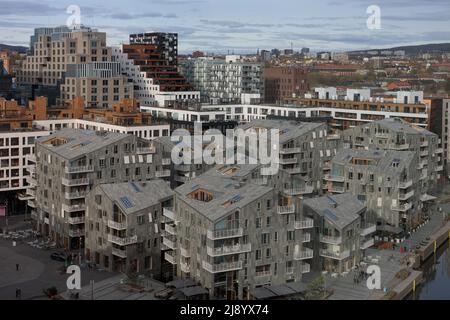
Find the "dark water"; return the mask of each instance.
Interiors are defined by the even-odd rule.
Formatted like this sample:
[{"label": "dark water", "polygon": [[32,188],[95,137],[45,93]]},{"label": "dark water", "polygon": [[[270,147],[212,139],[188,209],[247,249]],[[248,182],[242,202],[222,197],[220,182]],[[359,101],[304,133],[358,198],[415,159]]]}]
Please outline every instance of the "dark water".
[{"label": "dark water", "polygon": [[424,280],[421,285],[417,288],[416,292],[411,294],[407,299],[420,300],[428,300],[432,299],[439,300],[446,299],[450,300],[450,242],[448,241],[440,247],[435,254],[428,259],[421,268],[424,273],[423,276]]}]

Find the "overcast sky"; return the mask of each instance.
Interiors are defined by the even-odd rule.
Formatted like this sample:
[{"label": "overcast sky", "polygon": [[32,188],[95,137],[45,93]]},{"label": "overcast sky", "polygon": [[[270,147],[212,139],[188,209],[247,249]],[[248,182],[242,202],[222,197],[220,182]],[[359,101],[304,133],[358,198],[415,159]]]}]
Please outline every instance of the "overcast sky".
[{"label": "overcast sky", "polygon": [[[35,27],[64,25],[69,15],[66,10],[69,5],[78,5],[81,9],[81,23],[107,32],[109,45],[127,42],[129,33],[148,31],[164,31],[177,32],[179,36],[179,49],[182,53],[200,50],[211,52],[254,52],[258,49],[291,48],[291,42],[294,48],[309,47],[314,50],[335,50],[364,49],[414,44],[450,42],[450,0],[269,0],[118,0],[99,1],[95,0],[28,0],[8,1],[0,0],[0,43],[19,45],[27,45]],[[381,10],[381,29],[369,30],[366,22],[369,16],[366,11],[369,5],[378,5]]]}]

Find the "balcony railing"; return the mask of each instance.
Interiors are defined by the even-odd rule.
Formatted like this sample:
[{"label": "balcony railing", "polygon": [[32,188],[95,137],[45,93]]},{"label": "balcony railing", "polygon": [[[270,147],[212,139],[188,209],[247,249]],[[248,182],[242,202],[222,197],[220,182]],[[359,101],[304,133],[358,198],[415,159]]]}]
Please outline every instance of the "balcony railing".
[{"label": "balcony railing", "polygon": [[258,179],[254,179],[251,181],[255,184],[260,185],[267,185],[268,181],[268,179],[266,178],[259,178]]},{"label": "balcony railing", "polygon": [[109,228],[117,230],[123,230],[127,229],[127,225],[126,221],[120,222],[115,221],[111,220],[108,220],[107,224]]},{"label": "balcony railing", "polygon": [[62,184],[66,186],[72,186],[85,185],[89,185],[89,179],[87,178],[76,179],[72,179],[62,178]]},{"label": "balcony railing", "polygon": [[304,233],[302,237],[301,236],[301,241],[302,243],[306,243],[311,241],[311,234],[309,233]]},{"label": "balcony railing", "polygon": [[209,246],[207,248],[207,254],[212,257],[229,255],[236,254],[238,254],[251,251],[251,244],[249,243],[247,244],[240,244],[228,246],[225,246],[213,248]]},{"label": "balcony railing", "polygon": [[176,231],[175,227],[169,224],[165,224],[164,226],[164,230],[170,234],[172,235],[176,235]]},{"label": "balcony railing", "polygon": [[172,251],[170,252],[165,252],[164,256],[165,260],[172,264],[173,265],[177,264],[176,263],[176,258],[175,260],[174,252]]},{"label": "balcony railing", "polygon": [[285,189],[283,190],[286,195],[292,196],[306,194],[310,194],[314,191],[314,187],[310,185],[304,185],[306,186],[295,188],[291,188]]},{"label": "balcony railing", "polygon": [[302,274],[309,273],[310,271],[310,264],[309,264],[305,262],[304,261],[300,267],[300,270]]},{"label": "balcony railing", "polygon": [[319,236],[320,242],[324,243],[337,245],[342,243],[342,237],[330,236],[321,235]]},{"label": "balcony railing", "polygon": [[279,162],[279,163],[283,165],[290,164],[294,164],[298,162],[298,159],[296,158],[281,158]]},{"label": "balcony railing", "polygon": [[182,257],[189,258],[191,256],[189,250],[181,246],[180,247],[180,253]]},{"label": "balcony railing", "polygon": [[346,187],[342,186],[330,185],[332,186],[328,186],[330,187],[328,188],[330,192],[337,193],[344,193],[346,189],[344,188]]},{"label": "balcony railing", "polygon": [[270,283],[271,281],[272,274],[270,270],[266,270],[268,271],[260,271],[255,273],[255,277],[254,278],[257,286],[258,285],[265,285]]},{"label": "balcony railing", "polygon": [[242,261],[228,262],[221,263],[217,264],[211,264],[205,261],[202,261],[202,268],[211,273],[217,273],[230,271],[242,269]]},{"label": "balcony railing", "polygon": [[406,200],[410,198],[414,195],[414,190],[412,190],[406,193],[400,193],[398,197],[399,200]]},{"label": "balcony railing", "polygon": [[423,157],[430,155],[429,154],[428,150],[426,149],[427,150],[420,151],[420,156]]},{"label": "balcony railing", "polygon": [[282,215],[285,214],[290,214],[295,213],[295,205],[290,205],[286,206],[277,206],[277,213]]},{"label": "balcony railing", "polygon": [[163,216],[171,220],[171,221],[175,221],[175,213],[173,212],[173,208],[163,208]]},{"label": "balcony railing", "polygon": [[83,173],[92,172],[94,171],[94,167],[90,165],[85,165],[87,166],[73,166],[65,167],[65,173]]},{"label": "balcony railing", "polygon": [[413,181],[411,180],[406,180],[408,181],[400,182],[399,184],[399,188],[402,189],[406,189],[410,187],[411,185],[412,187]]},{"label": "balcony railing", "polygon": [[126,250],[116,248],[112,248],[112,254],[121,258],[127,258],[127,254]]},{"label": "balcony railing", "polygon": [[233,229],[216,230],[214,231],[208,230],[207,233],[207,238],[211,240],[215,240],[229,238],[241,237],[243,234],[243,229],[241,228],[235,228]]},{"label": "balcony railing", "polygon": [[123,237],[115,236],[111,234],[108,234],[108,241],[122,246],[128,245],[132,244],[137,243],[137,235],[135,235],[131,237]]},{"label": "balcony railing", "polygon": [[299,221],[295,221],[294,224],[294,228],[298,230],[301,229],[306,229],[313,228],[314,226],[314,220],[309,218],[304,219],[306,220]]},{"label": "balcony railing", "polygon": [[374,245],[374,243],[375,243],[373,238],[372,238],[368,240],[363,243],[360,248],[363,250],[368,248]]},{"label": "balcony railing", "polygon": [[161,171],[156,171],[155,173],[155,177],[158,178],[166,177],[170,177],[170,170],[159,170]]},{"label": "balcony railing", "polygon": [[27,203],[28,206],[32,208],[36,208],[36,205],[35,200],[28,200]]},{"label": "balcony railing", "polygon": [[346,250],[340,253],[324,249],[320,250],[320,256],[337,260],[342,260],[348,258],[350,255],[350,251],[348,250]]},{"label": "balcony railing", "polygon": [[435,167],[435,172],[438,172],[443,171],[443,166],[441,165],[439,165]]},{"label": "balcony railing", "polygon": [[427,147],[429,144],[428,140],[424,140],[421,144],[420,146],[423,147]]},{"label": "balcony railing", "polygon": [[405,143],[406,144],[390,144],[388,145],[388,149],[397,150],[408,150],[409,148],[409,144]]},{"label": "balcony railing", "polygon": [[294,260],[304,260],[313,258],[313,250],[312,250],[308,248],[304,248],[303,251],[298,251],[294,252]]},{"label": "balcony railing", "polygon": [[280,154],[292,154],[299,153],[301,152],[301,148],[297,147],[293,147],[295,148],[283,148],[280,150]]},{"label": "balcony railing", "polygon": [[300,167],[296,167],[292,168],[285,168],[284,170],[288,172],[290,174],[297,174],[304,173],[308,172],[308,170]]},{"label": "balcony railing", "polygon": [[152,146],[150,147],[145,147],[137,148],[137,153],[140,154],[146,154],[155,153],[156,151],[156,147]]},{"label": "balcony railing", "polygon": [[72,237],[79,237],[84,235],[84,230],[82,229],[69,229],[69,236]]},{"label": "balcony railing", "polygon": [[376,232],[376,225],[374,224],[367,224],[365,227],[361,226],[361,233],[360,233],[363,237]]},{"label": "balcony railing", "polygon": [[171,159],[169,158],[163,158],[162,161],[162,165],[170,165],[171,163]]},{"label": "balcony railing", "polygon": [[74,204],[72,205],[62,204],[62,209],[67,212],[71,212],[82,211],[86,209],[86,208],[85,204]]},{"label": "balcony railing", "polygon": [[328,174],[326,175],[325,176],[325,180],[329,181],[344,182],[345,180],[344,176],[340,176]]},{"label": "balcony railing", "polygon": [[396,206],[392,205],[391,208],[391,210],[398,211],[406,211],[412,208],[412,204],[409,202],[408,202],[404,204],[400,204]]},{"label": "balcony railing", "polygon": [[437,148],[435,152],[435,153],[439,154],[443,153],[443,148]]},{"label": "balcony railing", "polygon": [[177,246],[176,242],[171,240],[166,237],[163,237],[163,244],[167,247],[172,250],[174,250],[178,247]]},{"label": "balcony railing", "polygon": [[65,192],[65,198],[68,199],[76,199],[85,198],[87,196],[88,192],[89,191],[78,191],[76,192]]},{"label": "balcony railing", "polygon": [[83,216],[79,216],[81,217],[69,217],[68,219],[68,223],[71,224],[81,224],[85,222],[85,217]]}]

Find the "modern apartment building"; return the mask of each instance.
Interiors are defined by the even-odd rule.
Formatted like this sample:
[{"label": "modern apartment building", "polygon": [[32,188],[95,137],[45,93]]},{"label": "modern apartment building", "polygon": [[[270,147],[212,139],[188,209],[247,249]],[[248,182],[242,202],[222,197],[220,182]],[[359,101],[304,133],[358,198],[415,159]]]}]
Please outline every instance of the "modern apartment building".
[{"label": "modern apartment building", "polygon": [[421,175],[421,179],[420,183],[424,192],[434,191],[438,180],[443,176],[443,149],[439,137],[435,134],[421,127],[410,124],[402,119],[392,118],[368,123],[342,132],[344,142],[344,146],[357,149],[377,149],[407,151],[411,151],[417,154],[419,161],[418,165]]},{"label": "modern apartment building", "polygon": [[216,104],[240,103],[246,100],[250,103],[259,103],[264,100],[264,91],[263,68],[262,63],[250,62],[236,59],[226,60],[207,57],[191,59],[185,61],[180,65],[182,73],[187,79],[189,83],[193,85],[195,90],[200,91],[201,99],[201,103]]},{"label": "modern apartment building", "polygon": [[268,104],[282,104],[285,100],[287,98],[299,97],[305,94],[309,89],[307,78],[307,70],[304,68],[294,67],[296,66],[281,67],[275,66],[277,67],[265,67],[264,70],[265,91],[264,98],[264,102]]},{"label": "modern apartment building", "polygon": [[[193,90],[191,86],[182,75],[178,72],[176,64],[161,52],[160,48],[154,44],[134,43],[132,44],[124,44],[118,48],[113,48],[113,60],[119,63],[122,74],[126,74],[128,78],[134,85],[134,97],[140,101],[141,105],[149,106],[172,107],[189,107],[198,104],[200,99],[200,93]],[[133,42],[131,37],[129,41]]]},{"label": "modern apartment building", "polygon": [[86,259],[104,268],[109,271],[125,273],[129,275],[140,273],[150,273],[158,278],[161,273],[161,266],[164,262],[161,256],[161,224],[163,207],[173,207],[173,192],[165,181],[157,179],[143,182],[124,182],[100,184],[96,185],[86,197],[85,240],[85,253]]},{"label": "modern apartment building", "polygon": [[313,257],[313,250],[309,248],[313,223],[313,219],[304,219],[298,211],[299,199],[283,192],[283,182],[290,177],[282,172],[278,175],[270,176],[262,176],[259,165],[218,165],[205,173],[175,189],[175,200],[173,209],[165,209],[163,214],[166,218],[163,235],[163,249],[167,260],[173,262],[176,275],[181,278],[192,278],[208,290],[210,295],[219,298],[238,299],[249,298],[251,290],[264,285],[277,285],[301,280],[303,274],[311,271],[309,262]]},{"label": "modern apartment building", "polygon": [[[291,188],[292,195],[315,194],[322,194],[326,188],[326,184],[323,183],[323,176],[329,172],[331,159],[335,156],[337,152],[341,147],[341,143],[340,136],[336,134],[329,134],[327,124],[323,123],[304,122],[280,120],[254,120],[238,127],[238,129],[242,129],[249,136],[252,131],[257,133],[268,132],[271,130],[278,130],[279,134],[279,162],[280,168],[286,171],[292,176],[292,180],[286,184],[286,188]],[[250,145],[249,148],[255,148]]]},{"label": "modern apartment building", "polygon": [[130,35],[130,45],[139,44],[149,44],[155,46],[157,52],[162,58],[166,62],[171,65],[178,65],[178,33],[149,32],[145,33],[133,34]]},{"label": "modern apartment building", "polygon": [[419,169],[419,156],[416,152],[408,151],[343,149],[333,159],[331,163],[331,173],[324,178],[328,183],[328,192],[333,193],[351,193],[366,204],[368,213],[376,215],[378,225],[377,230],[385,231],[398,238],[404,237],[405,233],[421,223],[423,203],[429,200],[421,180],[428,178],[422,175]]},{"label": "modern apartment building", "polygon": [[133,84],[128,82],[128,78],[123,76],[121,72],[120,64],[116,62],[92,62],[88,63],[70,64],[66,66],[66,72],[64,73],[60,88],[62,101],[72,100],[76,97],[84,97],[85,107],[90,108],[108,108],[121,100],[133,98]]},{"label": "modern apartment building", "polygon": [[85,232],[85,212],[86,206],[85,197],[92,188],[101,183],[114,183],[132,181],[145,181],[164,176],[165,171],[162,164],[162,159],[157,149],[151,142],[132,135],[105,131],[64,129],[36,141],[36,198],[37,228],[44,234],[65,247],[70,249],[83,247]]},{"label": "modern apartment building", "polygon": [[[347,89],[343,94],[339,94],[337,88],[332,87],[328,88],[315,88],[313,94],[307,94],[303,97],[289,99],[287,102],[293,104],[298,105],[302,110],[304,107],[307,114],[312,111],[311,115],[320,116],[330,116],[334,119],[332,123],[334,128],[342,130],[372,121],[381,120],[387,118],[401,118],[408,122],[427,128],[429,119],[429,112],[430,106],[426,104],[423,98],[423,92],[417,91],[399,91],[384,97],[376,97],[371,95],[370,89]],[[312,106],[316,110],[309,110]]]},{"label": "modern apartment building", "polygon": [[375,219],[368,214],[366,205],[355,196],[349,193],[335,195],[328,195],[316,198],[306,199],[302,202],[304,216],[313,219],[315,228],[312,236],[312,240],[314,255],[311,268],[320,271],[326,271],[330,273],[341,273],[350,271],[354,266],[359,264],[363,259],[366,249],[374,245],[374,240],[373,235],[376,230]]}]

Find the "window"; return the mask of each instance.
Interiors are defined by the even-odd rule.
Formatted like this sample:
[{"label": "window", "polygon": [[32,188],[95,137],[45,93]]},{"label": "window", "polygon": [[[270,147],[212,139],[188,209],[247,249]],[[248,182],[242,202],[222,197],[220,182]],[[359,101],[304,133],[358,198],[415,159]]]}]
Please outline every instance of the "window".
[{"label": "window", "polygon": [[266,227],[270,227],[271,225],[271,217],[267,217],[266,220]]},{"label": "window", "polygon": [[271,201],[269,198],[266,202],[266,209],[269,210],[271,209]]},{"label": "window", "polygon": [[259,217],[257,217],[255,222],[256,226],[256,228],[261,228],[261,218]]},{"label": "window", "polygon": [[262,256],[261,258],[261,250],[256,250],[255,253],[255,260],[261,260]]},{"label": "window", "polygon": [[270,248],[266,248],[266,257],[268,260],[271,256],[271,249]]},{"label": "window", "polygon": [[144,215],[140,215],[137,217],[137,221],[138,225],[141,225],[145,223],[145,217]]}]

